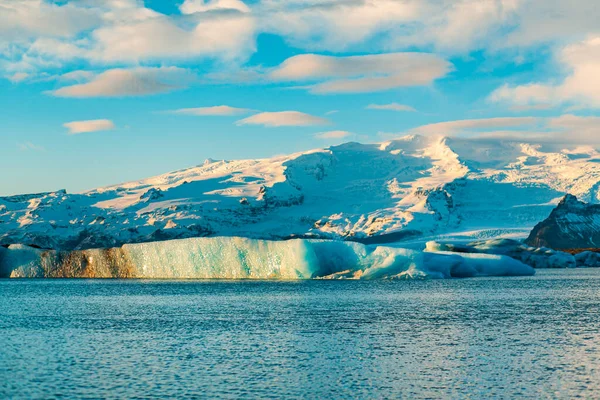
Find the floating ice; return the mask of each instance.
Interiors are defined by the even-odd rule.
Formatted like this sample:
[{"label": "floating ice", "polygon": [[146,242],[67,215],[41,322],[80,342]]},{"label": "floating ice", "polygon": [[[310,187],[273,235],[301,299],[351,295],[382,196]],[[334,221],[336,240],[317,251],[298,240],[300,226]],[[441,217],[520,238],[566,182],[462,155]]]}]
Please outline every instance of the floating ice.
[{"label": "floating ice", "polygon": [[462,254],[446,252],[424,252],[388,247],[373,247],[351,242],[311,240],[268,241],[234,237],[215,238],[199,238],[127,245],[117,248],[64,252],[46,251],[18,245],[11,246],[0,253],[0,274],[5,277],[124,278],[183,279],[280,279],[289,280],[319,278],[383,279],[438,278],[488,276],[533,275],[534,269],[509,257],[480,254]]},{"label": "floating ice", "polygon": [[551,249],[531,247],[517,240],[505,239],[494,239],[485,241],[476,241],[468,244],[460,243],[448,243],[428,242],[426,245],[426,251],[434,251],[439,252],[447,251],[465,254],[496,254],[510,257],[530,266],[537,269],[548,268],[574,268],[580,266],[596,266],[595,260],[599,258],[592,255],[586,255],[585,261],[581,255],[577,260],[573,255]]}]

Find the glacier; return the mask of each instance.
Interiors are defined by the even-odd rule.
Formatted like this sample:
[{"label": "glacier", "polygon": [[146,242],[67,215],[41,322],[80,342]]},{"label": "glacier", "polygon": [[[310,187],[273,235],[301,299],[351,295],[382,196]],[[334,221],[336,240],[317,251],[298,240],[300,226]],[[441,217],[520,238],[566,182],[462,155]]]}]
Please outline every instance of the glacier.
[{"label": "glacier", "polygon": [[579,147],[568,148],[498,139],[471,139],[451,137],[410,135],[381,143],[364,144],[352,143],[256,160],[210,160],[200,165],[141,180],[95,189],[81,193],[54,192],[0,197],[0,245],[23,244],[58,250],[77,250],[118,247],[127,244],[199,237],[233,236],[272,240],[296,238],[350,240],[371,244],[416,240],[435,240],[441,237],[476,239],[507,237],[525,238],[536,224],[547,218],[558,202],[568,193],[594,205],[600,201],[600,153],[591,148]]},{"label": "glacier", "polygon": [[192,238],[140,244],[128,244],[115,248],[68,251],[44,250],[22,245],[11,245],[6,248],[0,246],[0,277],[21,278],[128,278],[151,279],[251,279],[274,280],[333,279],[388,279],[455,278],[497,276],[527,276],[536,273],[533,268],[507,256],[482,254],[464,254],[439,251],[421,251],[381,246],[370,246],[358,243],[338,241],[298,239],[283,241],[273,241],[234,237]]}]

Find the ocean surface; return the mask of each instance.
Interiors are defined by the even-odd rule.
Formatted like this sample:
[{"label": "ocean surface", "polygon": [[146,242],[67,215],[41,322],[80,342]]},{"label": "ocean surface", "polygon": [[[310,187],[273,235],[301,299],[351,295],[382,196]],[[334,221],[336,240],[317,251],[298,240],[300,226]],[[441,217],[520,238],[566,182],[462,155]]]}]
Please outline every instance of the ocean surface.
[{"label": "ocean surface", "polygon": [[55,398],[375,398],[600,398],[600,270],[540,270],[535,277],[408,281],[322,281],[280,282],[64,280],[0,280],[0,398],[20,399]]}]

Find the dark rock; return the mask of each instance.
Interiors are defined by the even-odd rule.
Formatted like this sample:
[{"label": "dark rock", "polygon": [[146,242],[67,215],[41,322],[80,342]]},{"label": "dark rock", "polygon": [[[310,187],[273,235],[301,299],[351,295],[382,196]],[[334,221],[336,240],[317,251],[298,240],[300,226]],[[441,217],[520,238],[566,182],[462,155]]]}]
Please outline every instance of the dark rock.
[{"label": "dark rock", "polygon": [[587,204],[577,200],[576,196],[566,195],[547,219],[535,226],[526,241],[528,245],[536,247],[546,247],[558,250],[586,249],[599,247],[600,241],[600,205],[594,204]]}]

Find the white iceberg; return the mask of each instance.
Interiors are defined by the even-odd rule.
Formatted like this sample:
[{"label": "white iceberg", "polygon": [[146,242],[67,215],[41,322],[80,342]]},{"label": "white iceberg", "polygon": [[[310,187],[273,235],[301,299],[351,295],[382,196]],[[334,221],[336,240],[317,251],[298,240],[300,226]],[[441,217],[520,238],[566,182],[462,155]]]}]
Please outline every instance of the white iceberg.
[{"label": "white iceberg", "polygon": [[536,269],[557,268],[575,268],[579,266],[596,266],[596,262],[599,258],[593,255],[585,255],[578,258],[570,254],[552,249],[531,247],[517,240],[505,239],[494,239],[485,241],[476,241],[468,244],[462,243],[442,243],[431,241],[426,244],[426,251],[432,251],[441,252],[448,251],[463,254],[494,254],[507,256],[526,264]]}]

